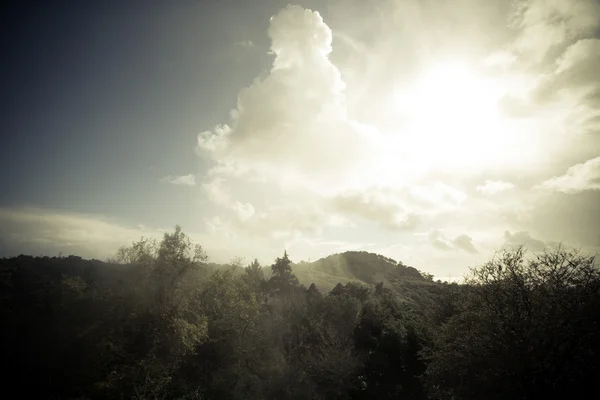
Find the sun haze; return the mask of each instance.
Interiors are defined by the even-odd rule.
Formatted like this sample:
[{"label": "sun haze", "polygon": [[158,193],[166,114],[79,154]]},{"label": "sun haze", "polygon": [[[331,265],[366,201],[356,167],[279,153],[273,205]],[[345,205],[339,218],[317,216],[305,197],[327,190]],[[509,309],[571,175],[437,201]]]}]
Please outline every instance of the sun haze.
[{"label": "sun haze", "polygon": [[424,67],[413,82],[409,82],[408,87],[398,90],[396,102],[399,116],[407,124],[398,130],[411,138],[413,151],[419,160],[424,160],[439,167],[451,167],[459,165],[468,168],[501,161],[497,156],[507,151],[502,146],[507,135],[506,129],[501,125],[505,122],[500,112],[499,103],[504,91],[501,80],[495,80],[481,75],[466,63],[441,61]]},{"label": "sun haze", "polygon": [[264,2],[150,2],[142,13],[135,6],[57,7],[13,11],[22,25],[14,28],[21,40],[6,51],[10,71],[3,96],[10,107],[3,128],[0,209],[0,255],[73,253],[88,257],[107,257],[118,247],[142,236],[157,237],[178,223],[218,262],[239,256],[268,262],[286,248],[295,260],[312,259],[352,249],[366,250],[399,260],[440,277],[459,276],[506,245],[553,246],[561,242],[594,253],[600,249],[600,77],[600,7],[595,0],[446,1],[440,2],[373,0],[288,3],[272,0]]}]

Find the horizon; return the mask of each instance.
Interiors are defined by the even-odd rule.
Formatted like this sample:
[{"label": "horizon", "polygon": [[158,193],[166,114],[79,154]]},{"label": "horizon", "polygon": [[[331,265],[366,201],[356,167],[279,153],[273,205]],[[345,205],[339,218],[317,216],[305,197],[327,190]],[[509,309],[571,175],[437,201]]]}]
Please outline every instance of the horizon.
[{"label": "horizon", "polygon": [[[384,257],[385,260],[396,266],[401,265],[405,267],[415,268],[422,276],[430,271],[418,269],[411,265],[407,265],[400,260],[395,260],[380,254],[359,250],[349,250],[339,253],[334,253],[326,255],[315,260],[310,259],[294,261],[293,257],[290,258],[291,265],[301,267],[305,265],[319,262],[335,256],[344,255],[348,253],[365,253],[379,257]],[[252,259],[248,259],[240,257],[234,257],[228,261],[224,262],[216,262],[208,257],[204,264],[222,267],[227,267],[227,266],[245,269],[250,267],[253,261],[258,261],[261,268],[266,270],[270,270],[272,266],[276,263],[277,259],[266,262],[262,262],[256,258]],[[74,257],[87,261],[95,261],[107,264],[115,263],[111,257],[106,259],[86,258],[73,254],[64,254],[60,253],[57,255],[42,255],[20,254],[7,257],[5,256],[0,256],[0,260],[9,260],[13,258],[23,257],[40,258],[55,258],[62,259]],[[431,280],[437,282],[439,281],[447,283],[461,283],[471,271],[470,270],[459,275],[439,276],[431,275]],[[535,253],[530,252],[525,246],[524,249],[526,254],[541,254],[541,252]],[[512,251],[516,250],[518,246],[511,248],[506,248],[502,250]],[[558,247],[544,249],[544,251],[556,251]],[[468,268],[479,268],[481,265],[471,266]],[[487,261],[492,262],[493,258]],[[597,258],[597,253],[593,258]],[[116,264],[122,264],[120,261]]]}]

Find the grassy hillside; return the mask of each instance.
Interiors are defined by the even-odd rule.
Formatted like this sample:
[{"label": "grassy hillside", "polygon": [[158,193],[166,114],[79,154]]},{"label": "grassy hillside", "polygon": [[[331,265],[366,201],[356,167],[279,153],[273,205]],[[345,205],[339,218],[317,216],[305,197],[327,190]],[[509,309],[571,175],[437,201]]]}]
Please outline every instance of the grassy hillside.
[{"label": "grassy hillside", "polygon": [[331,255],[311,263],[302,262],[293,266],[293,271],[302,283],[315,283],[320,290],[328,291],[338,283],[358,282],[368,285],[374,285],[380,282],[389,283],[397,279],[412,278],[421,281],[426,279],[415,268],[406,266],[391,259],[378,254],[361,251],[349,251],[339,254]]},{"label": "grassy hillside", "polygon": [[307,286],[314,283],[321,292],[326,293],[330,291],[338,284],[356,283],[368,286],[373,286],[381,282],[395,293],[401,300],[420,305],[425,305],[433,302],[435,298],[443,293],[443,285],[433,281],[413,267],[407,266],[402,263],[378,254],[361,251],[349,251],[339,254],[334,254],[310,263],[302,262],[293,265],[293,271],[301,283]]}]

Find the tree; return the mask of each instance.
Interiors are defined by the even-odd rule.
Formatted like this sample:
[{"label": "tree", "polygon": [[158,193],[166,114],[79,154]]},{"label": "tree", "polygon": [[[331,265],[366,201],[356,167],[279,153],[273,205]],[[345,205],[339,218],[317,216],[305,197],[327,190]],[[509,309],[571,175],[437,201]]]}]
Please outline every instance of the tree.
[{"label": "tree", "polygon": [[249,398],[264,398],[271,377],[269,371],[275,364],[271,343],[273,333],[270,329],[268,317],[264,304],[264,296],[262,287],[253,285],[247,275],[237,276],[232,269],[215,271],[204,286],[200,296],[203,311],[208,319],[208,339],[198,346],[189,363],[184,366],[186,381],[194,382],[195,386],[205,388],[208,398],[240,399]]},{"label": "tree", "polygon": [[312,284],[308,287],[306,295],[307,295],[307,299],[310,303],[310,301],[314,301],[318,302],[322,300],[323,296],[315,284],[316,283],[310,283]]},{"label": "tree", "polygon": [[600,370],[599,352],[600,342],[600,273],[591,256],[584,256],[573,250],[562,248],[527,257],[525,249],[521,247],[515,250],[501,252],[489,262],[473,270],[461,295],[454,314],[440,329],[429,352],[430,365],[425,376],[433,397],[444,399],[465,398],[476,399],[539,398],[563,398],[576,391],[592,390],[592,383]]},{"label": "tree", "polygon": [[292,291],[295,288],[300,286],[297,277],[292,272],[291,263],[286,250],[281,258],[278,257],[275,262],[271,267],[273,274],[269,281],[270,287],[274,294],[279,295],[285,295]]},{"label": "tree", "polygon": [[425,398],[425,391],[418,377],[425,371],[425,364],[420,355],[422,341],[415,323],[408,310],[401,306],[390,291],[381,285],[377,285],[372,295],[364,304],[359,321],[354,332],[355,351],[362,356],[363,363],[358,378],[359,384],[352,394],[352,399],[388,399],[405,398],[418,400]]},{"label": "tree", "polygon": [[257,259],[255,259],[251,264],[246,267],[245,272],[245,279],[252,285],[258,286],[262,282],[264,281],[264,272]]},{"label": "tree", "polygon": [[121,394],[127,393],[134,398],[155,398],[164,393],[175,371],[185,356],[194,350],[196,346],[205,340],[207,333],[207,320],[200,307],[196,293],[204,272],[204,267],[207,257],[201,246],[193,244],[178,225],[173,233],[165,233],[160,243],[143,238],[128,248],[120,248],[116,258],[122,262],[133,262],[134,273],[130,286],[134,296],[130,313],[131,317],[122,328],[128,334],[120,336],[124,354],[120,358],[115,370],[102,383],[103,387]]}]

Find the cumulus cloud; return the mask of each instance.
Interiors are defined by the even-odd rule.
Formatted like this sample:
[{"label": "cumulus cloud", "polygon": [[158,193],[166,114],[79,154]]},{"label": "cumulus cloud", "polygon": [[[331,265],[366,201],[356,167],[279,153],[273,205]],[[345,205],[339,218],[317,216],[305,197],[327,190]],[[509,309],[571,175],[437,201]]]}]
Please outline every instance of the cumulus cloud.
[{"label": "cumulus cloud", "polygon": [[[539,118],[535,125],[526,128],[524,134],[530,135],[535,129],[543,129],[546,134],[544,146],[549,150],[551,144],[560,140],[561,133],[580,134],[600,128],[598,122],[600,99],[600,76],[597,72],[597,66],[600,61],[600,42],[597,35],[600,28],[600,3],[596,0],[520,0],[513,3],[512,11],[509,15],[509,25],[517,36],[500,50],[493,50],[483,63],[493,68],[497,65],[503,66],[500,75],[515,80],[499,104],[505,115],[511,118],[528,118],[534,116]],[[564,144],[558,143],[559,151],[564,149]],[[546,129],[542,128],[544,121],[548,124]]]},{"label": "cumulus cloud", "polygon": [[428,237],[431,245],[440,250],[448,251],[453,250],[451,243],[439,230],[434,230],[429,233]]},{"label": "cumulus cloud", "polygon": [[226,164],[233,168],[246,168],[260,175],[270,176],[277,182],[296,180],[310,186],[317,186],[324,189],[332,185],[352,181],[368,168],[368,158],[374,156],[374,152],[369,150],[373,145],[372,131],[347,117],[344,92],[345,86],[339,71],[330,61],[332,34],[329,28],[323,21],[319,13],[296,6],[289,6],[271,18],[268,34],[272,41],[271,50],[275,57],[270,73],[264,78],[257,78],[252,85],[240,91],[236,110],[232,110],[232,123],[218,126],[215,130],[202,132],[198,137],[198,148],[217,162],[219,166]]},{"label": "cumulus cloud", "polygon": [[[588,248],[600,248],[600,224],[596,221],[600,221],[600,191],[589,190],[580,192],[576,195],[570,195],[560,192],[541,190],[534,191],[542,200],[534,203],[528,213],[530,221],[525,225],[520,227],[520,230],[535,229],[538,235],[560,242],[575,245],[581,245]],[[590,250],[595,252],[598,250]]]},{"label": "cumulus cloud", "polygon": [[235,210],[240,221],[245,221],[252,217],[254,215],[255,211],[253,206],[249,203],[243,203],[238,201],[237,200],[233,206],[234,211]]},{"label": "cumulus cloud", "polygon": [[520,2],[513,20],[513,27],[518,29],[518,37],[513,45],[514,53],[519,56],[516,65],[532,78],[532,84],[524,98],[517,96],[505,96],[502,106],[509,116],[518,116],[544,114],[547,119],[550,115],[562,130],[578,134],[597,131],[600,127],[598,122],[600,115],[600,75],[597,71],[600,60],[600,41],[597,35],[600,29],[600,3],[595,0],[581,0],[577,1],[563,0],[528,0]]},{"label": "cumulus cloud", "polygon": [[514,188],[514,184],[507,182],[502,181],[498,181],[486,180],[485,183],[476,187],[477,191],[485,195],[491,196]]},{"label": "cumulus cloud", "polygon": [[547,103],[561,97],[568,95],[582,101],[594,101],[596,105],[600,99],[600,75],[598,72],[598,65],[600,65],[600,39],[590,38],[582,39],[570,45],[559,58],[555,61],[555,70],[551,73],[543,76],[540,80],[538,85],[533,93],[534,100],[539,103]]},{"label": "cumulus cloud", "polygon": [[246,222],[243,229],[253,234],[275,238],[291,239],[295,238],[319,236],[327,220],[326,215],[319,207],[303,204],[302,206],[298,205],[285,205],[272,207],[267,211],[258,212]]},{"label": "cumulus cloud", "polygon": [[517,57],[509,52],[505,51],[499,51],[495,51],[491,53],[491,54],[484,58],[483,62],[482,62],[485,67],[490,68],[499,68],[504,70],[511,66],[517,61]]},{"label": "cumulus cloud", "polygon": [[554,177],[536,186],[537,189],[542,189],[571,194],[590,190],[600,190],[600,157],[598,157],[570,167],[564,175],[560,176]]},{"label": "cumulus cloud", "polygon": [[459,208],[467,198],[467,195],[463,192],[451,186],[438,181],[425,184],[413,184],[408,190],[411,198],[418,204],[424,205],[424,211],[453,211]]},{"label": "cumulus cloud", "polygon": [[435,181],[434,182],[422,183],[414,182],[408,185],[394,187],[380,186],[369,186],[356,190],[341,191],[334,196],[328,198],[326,210],[350,216],[357,216],[369,221],[378,223],[382,227],[392,230],[413,230],[418,227],[422,220],[426,218],[430,219],[446,214],[455,212],[461,208],[468,196],[454,187]]},{"label": "cumulus cloud", "polygon": [[473,245],[471,237],[465,234],[458,235],[453,241],[439,229],[432,229],[427,236],[430,244],[437,249],[445,251],[451,251],[462,250],[468,253],[473,254],[478,253],[477,248]]},{"label": "cumulus cloud", "polygon": [[225,179],[216,177],[216,178],[206,182],[201,185],[202,191],[208,200],[222,209],[227,210],[233,213],[237,219],[238,222],[245,222],[251,218],[255,213],[255,208],[251,203],[235,200],[226,185],[227,184]]},{"label": "cumulus cloud", "polygon": [[190,186],[195,186],[196,184],[195,176],[192,174],[187,174],[189,175],[175,176],[171,176],[171,175],[161,178],[160,181],[164,183],[167,183],[175,185]]},{"label": "cumulus cloud", "polygon": [[[215,216],[205,221],[206,233],[216,238],[226,238],[229,245],[239,249],[242,241],[251,251],[248,257],[257,252],[271,252],[277,249],[282,249],[286,246],[297,241],[317,239],[321,236],[324,226],[328,225],[327,215],[318,207],[311,207],[304,204],[302,206],[293,204],[274,206],[267,211],[258,211],[249,203],[236,202],[231,208],[234,212],[234,216]],[[262,243],[263,248],[253,248],[249,243]],[[222,248],[226,243],[221,243]]]},{"label": "cumulus cloud", "polygon": [[456,247],[469,253],[478,253],[478,252],[477,248],[473,245],[471,237],[467,235],[463,234],[464,235],[460,235],[454,239],[453,243]]},{"label": "cumulus cloud", "polygon": [[358,192],[342,194],[332,199],[332,203],[333,209],[346,214],[358,216],[370,221],[375,221],[385,228],[393,230],[407,230],[414,229],[418,223],[418,217],[414,214],[408,212],[400,205],[384,195],[376,191],[371,193]]},{"label": "cumulus cloud", "polygon": [[[348,116],[344,84],[339,70],[329,59],[332,48],[332,32],[324,22],[319,13],[296,6],[289,6],[271,18],[268,34],[272,41],[271,50],[275,57],[269,74],[263,78],[257,78],[252,85],[240,91],[236,109],[231,112],[231,123],[217,126],[214,130],[198,134],[198,151],[201,156],[211,158],[216,164],[207,174],[202,187],[210,201],[236,213],[239,221],[244,221],[244,229],[255,229],[262,232],[266,226],[272,226],[273,205],[293,203],[297,210],[279,215],[279,224],[306,233],[319,231],[310,222],[308,230],[305,221],[311,221],[316,214],[311,210],[316,207],[322,209],[315,225],[332,226],[331,216],[344,220],[356,217],[379,224],[382,228],[399,231],[415,229],[422,214],[429,216],[456,210],[466,200],[466,194],[441,182],[410,183],[398,184],[416,168],[407,164],[404,172],[397,161],[398,155],[390,146],[383,146],[382,135],[377,129],[359,123]],[[263,206],[242,209],[236,200],[235,187],[241,181],[259,180],[270,183],[263,193],[267,196],[276,192],[268,209]]]},{"label": "cumulus cloud", "polygon": [[516,232],[512,235],[509,231],[505,231],[504,236],[505,242],[503,246],[511,248],[518,246],[523,245],[529,250],[535,252],[543,251],[546,247],[546,245],[543,241],[536,239],[532,238],[528,232],[524,231]]},{"label": "cumulus cloud", "polygon": [[232,203],[231,197],[224,185],[225,181],[223,178],[215,178],[202,184],[201,186],[203,194],[212,202],[217,205],[221,205],[226,206]]},{"label": "cumulus cloud", "polygon": [[523,0],[515,3],[515,12],[512,17],[511,25],[519,30],[519,36],[514,45],[516,51],[536,62],[544,62],[548,56],[553,56],[567,44],[586,37],[593,35],[600,24],[600,6],[596,0],[580,0],[576,1],[568,0]]}]

